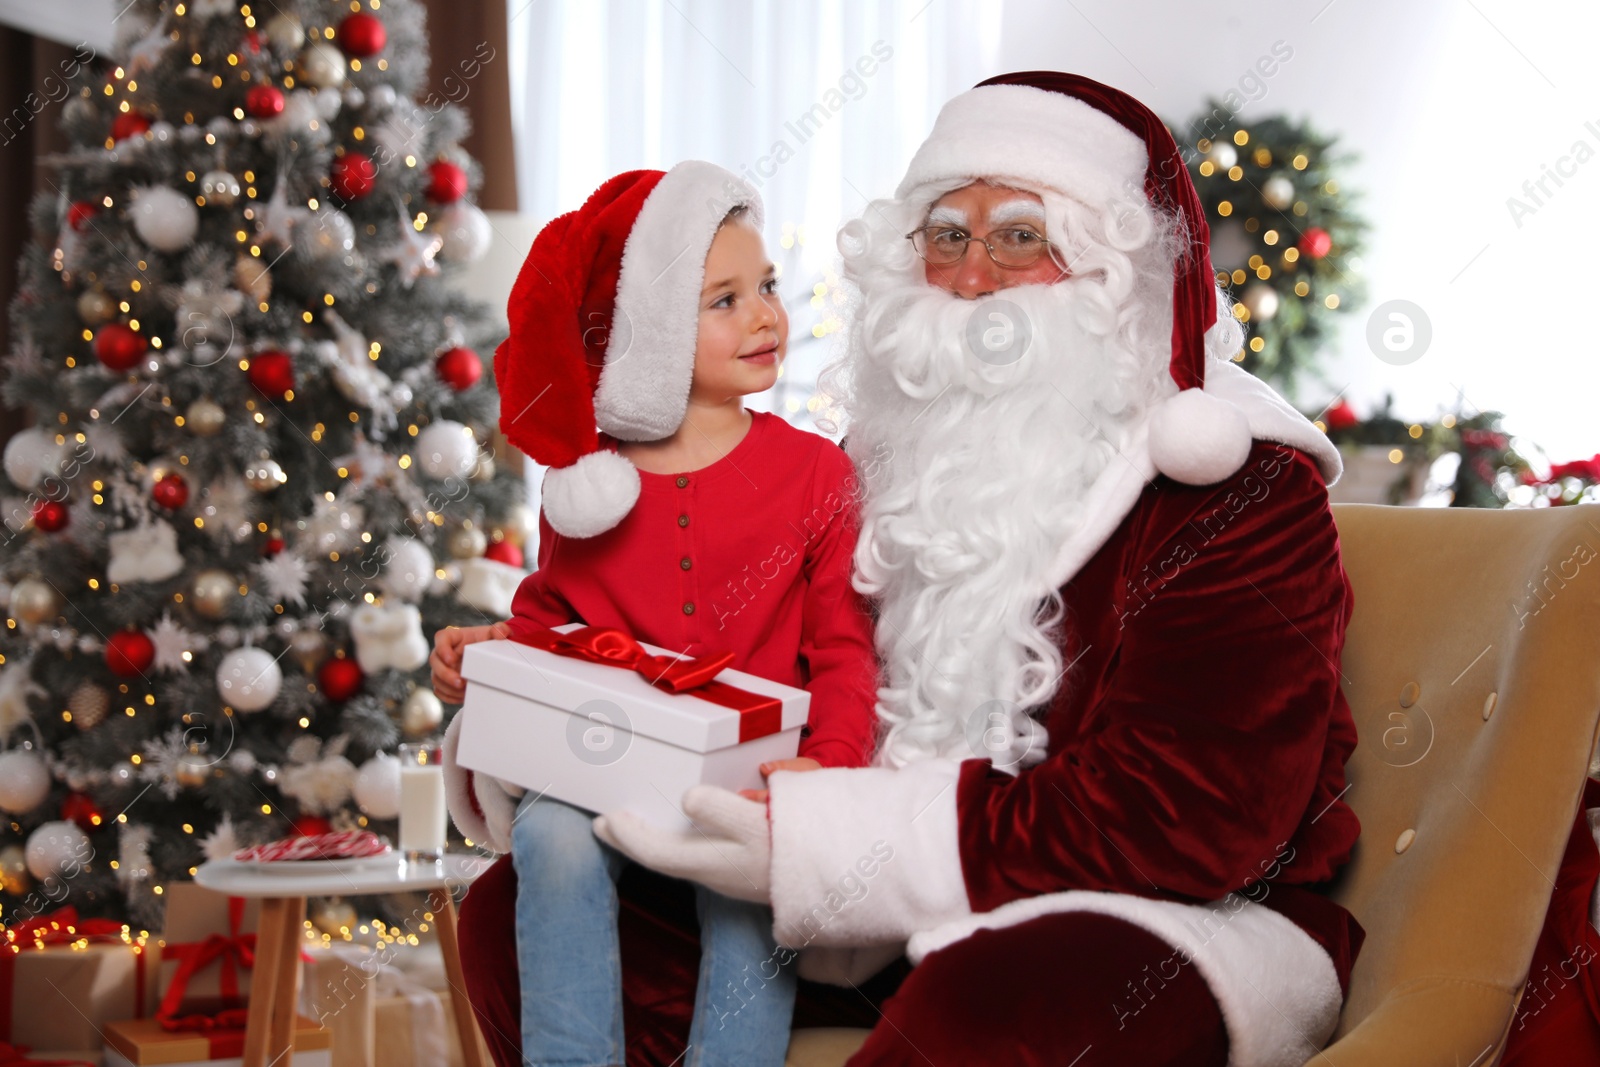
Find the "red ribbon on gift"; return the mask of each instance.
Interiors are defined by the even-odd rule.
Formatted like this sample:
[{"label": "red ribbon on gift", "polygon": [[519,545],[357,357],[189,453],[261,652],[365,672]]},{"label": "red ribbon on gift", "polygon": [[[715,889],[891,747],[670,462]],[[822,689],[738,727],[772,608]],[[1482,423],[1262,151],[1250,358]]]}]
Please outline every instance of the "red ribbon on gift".
[{"label": "red ribbon on gift", "polygon": [[253,967],[256,934],[239,934],[245,902],[242,897],[228,897],[229,934],[211,934],[204,941],[168,944],[163,947],[162,958],[180,961],[155,1016],[165,1030],[171,1031],[188,1030],[207,1031],[244,1025],[247,1014],[246,1008],[230,1008],[214,1013],[196,1013],[179,1017],[178,1011],[193,975],[216,962],[220,965],[219,987],[224,1000],[235,1001],[239,1000],[238,967]]},{"label": "red ribbon on gift", "polygon": [[[75,907],[68,905],[48,914],[35,916],[5,928],[4,944],[0,946],[0,1039],[10,1038],[12,1030],[13,997],[15,986],[15,958],[19,951],[79,941],[102,942],[122,940],[125,930],[124,925],[109,919],[80,919]],[[136,992],[142,1013],[142,985]],[[137,973],[138,979],[143,980],[142,965]],[[0,1049],[13,1048],[8,1045],[0,1045]],[[0,1058],[0,1067],[8,1062]]]},{"label": "red ribbon on gift", "polygon": [[739,713],[739,739],[741,743],[777,732],[781,728],[782,702],[777,698],[754,693],[713,679],[733,662],[733,652],[713,653],[694,659],[648,653],[631,635],[617,628],[587,626],[564,633],[515,617],[508,622],[511,640],[560,655],[633,670],[655,687],[676,695],[689,694]]}]

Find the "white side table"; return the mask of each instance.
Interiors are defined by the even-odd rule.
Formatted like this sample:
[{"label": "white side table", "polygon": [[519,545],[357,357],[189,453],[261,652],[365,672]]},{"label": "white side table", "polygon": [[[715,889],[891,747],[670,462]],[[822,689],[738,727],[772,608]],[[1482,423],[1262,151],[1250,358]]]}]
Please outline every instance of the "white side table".
[{"label": "white side table", "polygon": [[293,870],[263,871],[256,865],[229,860],[210,861],[197,868],[194,880],[204,887],[233,896],[262,898],[242,1067],[288,1064],[292,1061],[292,1036],[301,979],[300,946],[308,895],[373,895],[428,889],[431,909],[436,925],[465,1067],[486,1067],[487,1060],[465,988],[460,957],[452,887],[472,882],[493,860],[477,854],[449,853],[441,864],[407,865],[397,853],[392,864],[369,860],[317,861]]}]

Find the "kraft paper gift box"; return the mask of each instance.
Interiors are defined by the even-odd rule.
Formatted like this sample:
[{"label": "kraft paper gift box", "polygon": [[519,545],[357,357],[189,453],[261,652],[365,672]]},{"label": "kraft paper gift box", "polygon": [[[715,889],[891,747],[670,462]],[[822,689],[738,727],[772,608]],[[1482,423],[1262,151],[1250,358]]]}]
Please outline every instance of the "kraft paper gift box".
[{"label": "kraft paper gift box", "polygon": [[97,1059],[101,1045],[100,1027],[113,1020],[153,1015],[155,1008],[155,945],[145,945],[118,922],[94,919],[80,920],[71,906],[12,924],[0,942],[0,1042],[30,1048],[35,1059]]},{"label": "kraft paper gift box", "polygon": [[403,948],[391,945],[379,950],[363,945],[340,943],[310,947],[299,1011],[332,1031],[332,1067],[460,1067],[464,1061],[437,944]]},{"label": "kraft paper gift box", "polygon": [[[760,763],[795,757],[809,710],[809,692],[729,668],[715,671],[709,684],[688,687],[715,667],[715,658],[689,659],[653,645],[639,643],[619,631],[568,624],[549,630],[513,619],[514,639],[471,643],[464,651],[462,673],[467,682],[457,760],[459,765],[598,813],[627,810],[664,827],[687,828],[680,801],[687,788],[704,782],[731,790],[763,788]],[[607,658],[598,663],[579,655]]]},{"label": "kraft paper gift box", "polygon": [[[159,954],[159,984],[162,1001],[175,997],[175,1013],[183,1015],[241,1008],[247,1004],[252,970],[246,962],[253,953],[260,900],[231,897],[191,882],[176,882],[166,887],[166,925]],[[185,974],[185,960],[195,956],[193,967]],[[184,984],[180,993],[171,992],[175,980]]]},{"label": "kraft paper gift box", "polygon": [[[147,1065],[201,1065],[208,1067],[242,1067],[244,1032],[243,1028],[216,1028],[209,1030],[167,1031],[154,1019],[110,1023],[105,1029],[103,1067],[143,1067]],[[293,1067],[331,1067],[330,1033],[310,1019],[297,1016],[293,1040]]]}]

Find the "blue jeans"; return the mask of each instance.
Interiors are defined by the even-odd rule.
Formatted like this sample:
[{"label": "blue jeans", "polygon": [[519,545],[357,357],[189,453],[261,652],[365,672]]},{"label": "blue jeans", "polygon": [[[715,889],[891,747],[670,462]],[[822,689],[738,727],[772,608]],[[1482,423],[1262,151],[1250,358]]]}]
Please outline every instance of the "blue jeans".
[{"label": "blue jeans", "polygon": [[[628,859],[593,835],[591,812],[529,792],[520,803],[512,831],[512,857],[517,876],[516,940],[521,986],[523,1063],[529,1067],[603,1067],[625,1063],[616,883]],[[796,985],[793,962],[780,966],[769,907],[723,897],[697,884],[697,908],[701,929],[701,957],[695,1009],[684,1067],[782,1067],[786,1056]]]}]

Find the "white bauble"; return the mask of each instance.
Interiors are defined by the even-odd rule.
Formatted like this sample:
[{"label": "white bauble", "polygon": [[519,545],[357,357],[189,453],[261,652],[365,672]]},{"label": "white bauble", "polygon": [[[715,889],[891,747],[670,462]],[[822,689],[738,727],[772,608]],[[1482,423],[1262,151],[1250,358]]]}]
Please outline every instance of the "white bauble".
[{"label": "white bauble", "polygon": [[420,600],[434,579],[435,562],[431,551],[417,538],[390,538],[384,545],[386,564],[379,583],[385,595],[407,602],[414,603]]},{"label": "white bauble", "polygon": [[6,445],[3,455],[3,466],[7,477],[20,489],[34,489],[46,478],[58,473],[66,447],[56,443],[54,435],[37,426],[19,431]]},{"label": "white bauble", "polygon": [[401,728],[406,737],[413,739],[427,737],[435,731],[443,720],[443,706],[439,698],[429,688],[417,687],[404,701],[401,712]]},{"label": "white bauble", "polygon": [[1292,182],[1287,177],[1280,175],[1270,178],[1262,187],[1262,194],[1264,202],[1275,209],[1282,210],[1288,209],[1294,201],[1296,191]]},{"label": "white bauble", "polygon": [[1251,320],[1255,322],[1267,321],[1273,318],[1279,308],[1280,298],[1275,289],[1265,282],[1258,281],[1251,284],[1244,291],[1241,297],[1241,301],[1251,313]]},{"label": "white bauble", "polygon": [[213,436],[220,432],[226,422],[226,411],[210,397],[200,397],[187,406],[184,417],[186,429],[195,436],[204,437]]},{"label": "white bauble", "polygon": [[243,647],[228,653],[219,666],[216,677],[218,690],[223,699],[238,711],[246,713],[260,711],[271,704],[281,688],[282,674],[276,660],[264,650],[252,647]]},{"label": "white bauble", "polygon": [[369,98],[374,107],[380,110],[386,110],[394,106],[397,100],[397,92],[391,84],[383,83],[373,88],[369,94]]},{"label": "white bauble", "polygon": [[294,232],[297,247],[305,254],[320,260],[349,254],[355,247],[355,228],[348,216],[336,208],[322,206],[298,224]]},{"label": "white bauble", "polygon": [[25,858],[29,873],[41,881],[64,872],[72,873],[74,869],[87,863],[94,854],[88,838],[80,828],[70,821],[54,821],[42,824],[28,837],[25,848]]},{"label": "white bauble", "polygon": [[1226,140],[1219,140],[1214,142],[1206,154],[1206,158],[1219,170],[1225,172],[1237,164],[1238,154],[1233,144]]},{"label": "white bauble", "polygon": [[296,70],[301,81],[316,88],[337,88],[343,86],[348,70],[348,61],[342,52],[332,44],[322,41],[307,44],[296,61]]},{"label": "white bauble", "polygon": [[228,171],[219,169],[205,173],[201,179],[201,193],[209,205],[225,207],[232,206],[237,200],[241,192],[241,185],[237,178]]},{"label": "white bauble", "polygon": [[447,261],[457,263],[475,263],[488,253],[493,237],[493,228],[486,214],[474,204],[459,200],[440,213],[433,228],[443,236],[444,240],[438,254]]},{"label": "white bauble", "polygon": [[1255,241],[1238,221],[1230,219],[1219,223],[1212,227],[1212,238],[1210,248],[1210,255],[1214,269],[1230,271],[1245,268],[1251,255],[1255,253],[1257,246]]},{"label": "white bauble", "polygon": [[396,757],[388,754],[378,754],[362,765],[357,774],[352,785],[352,795],[362,812],[374,819],[390,819],[398,814],[400,802],[400,763]]},{"label": "white bauble", "polygon": [[12,815],[22,815],[38,807],[48,797],[51,781],[51,775],[43,759],[32,751],[20,749],[0,753],[0,809]]},{"label": "white bauble", "polygon": [[199,214],[194,202],[187,196],[165,186],[136,187],[132,193],[132,204],[129,210],[136,231],[142,240],[159,251],[171,253],[184,249],[193,241],[199,225]]},{"label": "white bauble", "polygon": [[264,28],[265,36],[270,46],[279,53],[295,53],[305,39],[305,32],[300,20],[293,15],[281,12],[268,21]]},{"label": "white bauble", "polygon": [[416,440],[417,458],[424,471],[431,477],[442,480],[451,477],[465,478],[471,473],[478,459],[478,446],[469,428],[457,421],[442,420],[433,423],[421,431]]}]

